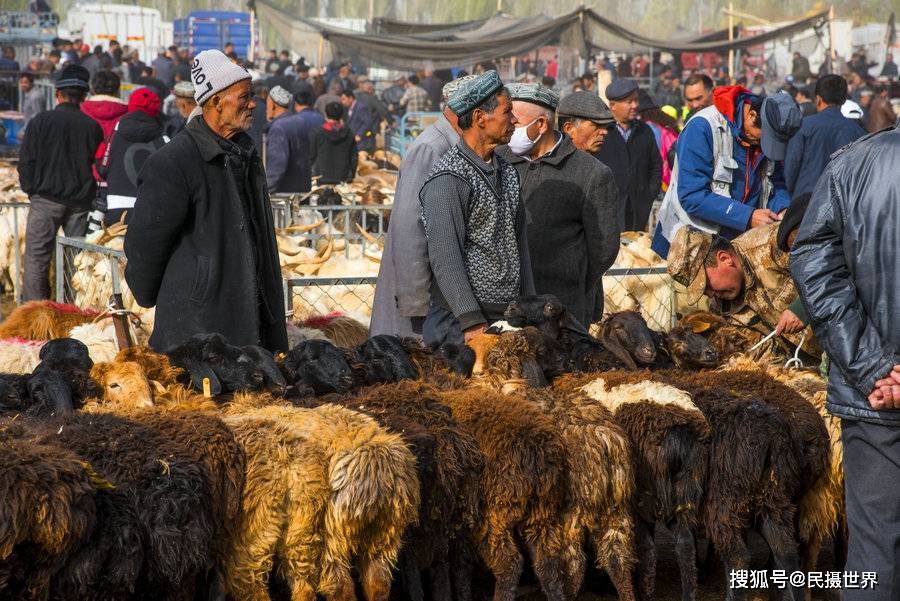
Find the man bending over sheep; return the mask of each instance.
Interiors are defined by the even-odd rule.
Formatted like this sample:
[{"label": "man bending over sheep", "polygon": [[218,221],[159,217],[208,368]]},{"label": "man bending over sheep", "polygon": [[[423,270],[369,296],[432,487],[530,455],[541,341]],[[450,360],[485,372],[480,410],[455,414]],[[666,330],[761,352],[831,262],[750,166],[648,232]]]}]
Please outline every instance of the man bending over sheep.
[{"label": "man bending over sheep", "polygon": [[265,175],[251,138],[247,134],[255,105],[250,88],[250,74],[215,49],[198,54],[191,69],[196,99],[202,113],[187,124],[183,132],[149,158],[140,173],[134,213],[126,235],[125,250],[128,261],[124,276],[139,305],[146,307],[156,306],[155,328],[149,342],[155,350],[166,350],[199,333],[220,333],[235,346],[260,345],[272,351],[288,349],[282,283]]},{"label": "man bending over sheep", "polygon": [[450,109],[458,116],[462,139],[436,162],[420,192],[429,261],[433,275],[430,306],[423,328],[425,343],[462,343],[484,331],[490,321],[501,319],[508,303],[519,295],[533,293],[534,289],[525,233],[525,217],[516,170],[493,152],[496,147],[509,141],[516,123],[509,94],[495,71],[489,71],[466,83],[449,101]]},{"label": "man bending over sheep", "polygon": [[793,305],[797,300],[797,292],[788,270],[788,255],[779,245],[778,222],[747,231],[730,242],[721,236],[709,234],[688,226],[681,227],[675,235],[668,255],[668,271],[674,280],[688,287],[688,303],[696,303],[704,294],[709,297],[711,310],[722,315],[737,325],[749,327],[766,336],[775,330],[780,337],[776,341],[784,354],[792,354],[806,332],[802,349],[808,356],[803,359],[810,363],[818,360],[821,350],[809,329],[805,329],[803,321],[794,311],[803,313]]}]

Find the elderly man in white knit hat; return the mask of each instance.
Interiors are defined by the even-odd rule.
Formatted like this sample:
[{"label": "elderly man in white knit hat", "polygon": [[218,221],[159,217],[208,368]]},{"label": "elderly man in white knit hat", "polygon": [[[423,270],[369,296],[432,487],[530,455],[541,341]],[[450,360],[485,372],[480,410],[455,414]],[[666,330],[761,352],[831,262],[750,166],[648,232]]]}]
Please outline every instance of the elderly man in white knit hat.
[{"label": "elderly man in white knit hat", "polygon": [[[218,50],[201,51],[190,68],[200,114],[190,120],[183,132],[149,158],[139,176],[136,204],[125,241],[127,283],[141,307],[156,307],[155,326],[149,343],[155,350],[164,351],[196,335],[218,333],[234,345],[259,345],[271,351],[287,350],[281,274],[265,175],[261,162],[247,131],[250,126],[254,104],[249,73]],[[191,373],[195,385],[201,385],[203,377],[210,377],[214,393],[221,386],[212,373]]]}]

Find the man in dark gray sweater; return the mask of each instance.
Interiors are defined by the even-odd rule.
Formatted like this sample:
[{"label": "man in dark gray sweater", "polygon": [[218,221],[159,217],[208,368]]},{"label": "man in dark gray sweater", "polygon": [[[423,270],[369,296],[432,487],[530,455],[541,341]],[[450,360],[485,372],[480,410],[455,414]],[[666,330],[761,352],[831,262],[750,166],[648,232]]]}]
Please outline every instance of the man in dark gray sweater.
[{"label": "man in dark gray sweater", "polygon": [[520,295],[534,292],[525,231],[525,215],[519,189],[519,179],[515,169],[493,153],[496,147],[509,141],[516,123],[509,94],[495,71],[489,71],[467,83],[447,104],[460,121],[461,141],[444,154],[434,165],[420,193],[432,280],[431,304],[423,328],[423,337],[427,344],[462,343],[483,332],[489,323],[501,318],[508,303]]},{"label": "man in dark gray sweater", "polygon": [[[602,275],[614,263],[619,247],[617,189],[611,170],[586,152],[578,149],[572,139],[555,129],[555,112],[559,103],[558,94],[539,83],[510,84],[509,89],[518,126],[508,146],[499,148],[498,154],[518,171],[527,219],[528,241],[537,293],[556,295],[582,325],[587,326],[601,318],[603,311]],[[598,102],[603,103],[596,95],[589,95]]]}]

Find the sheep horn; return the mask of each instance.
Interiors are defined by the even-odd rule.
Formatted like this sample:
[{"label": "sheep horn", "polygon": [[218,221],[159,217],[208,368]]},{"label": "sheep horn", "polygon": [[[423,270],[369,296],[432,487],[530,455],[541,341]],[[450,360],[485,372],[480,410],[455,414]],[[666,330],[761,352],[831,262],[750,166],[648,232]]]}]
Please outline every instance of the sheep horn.
[{"label": "sheep horn", "polygon": [[325,223],[325,219],[321,219],[311,224],[302,224],[289,226],[276,230],[280,233],[306,233],[319,227]]},{"label": "sheep horn", "polygon": [[366,241],[373,245],[383,249],[383,242],[373,236],[362,227],[359,223],[354,223],[356,228]]},{"label": "sheep horn", "polygon": [[301,260],[285,264],[285,267],[294,267],[304,265],[320,265],[326,263],[330,258],[332,254],[333,244],[333,238],[329,237],[328,239],[328,243],[323,251],[322,255],[309,259],[301,259]]}]

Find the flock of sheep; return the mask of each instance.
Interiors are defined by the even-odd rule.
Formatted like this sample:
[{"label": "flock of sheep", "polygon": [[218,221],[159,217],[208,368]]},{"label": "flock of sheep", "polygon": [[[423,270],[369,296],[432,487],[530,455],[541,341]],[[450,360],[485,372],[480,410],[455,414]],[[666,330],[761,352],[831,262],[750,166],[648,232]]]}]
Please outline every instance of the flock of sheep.
[{"label": "flock of sheep", "polygon": [[[493,599],[512,601],[528,564],[549,601],[573,600],[582,588],[588,562],[607,572],[621,600],[654,599],[657,528],[672,531],[684,601],[697,598],[697,541],[708,539],[726,571],[749,568],[748,532],[757,531],[768,544],[775,569],[812,571],[824,541],[844,542],[839,422],[824,414],[825,382],[814,372],[767,367],[731,354],[716,320],[699,315],[664,334],[650,330],[638,312],[615,312],[590,336],[551,295],[520,298],[507,309],[507,323],[462,347],[448,345],[433,349],[390,336],[368,338],[365,326],[343,316],[322,316],[291,325],[292,350],[277,357],[258,347],[235,347],[216,334],[199,335],[161,355],[139,345],[105,357],[101,347],[73,339],[76,328],[101,325],[105,317],[50,303],[22,306],[0,325],[0,336],[28,337],[40,361],[29,370],[0,377],[0,597],[20,599],[193,599],[219,594],[238,600],[284,598],[386,601],[393,590],[413,599],[468,600],[481,596],[476,575],[486,568],[493,577]],[[809,592],[794,588],[785,593],[796,601]],[[729,601],[747,592],[736,588],[725,593]]]}]

